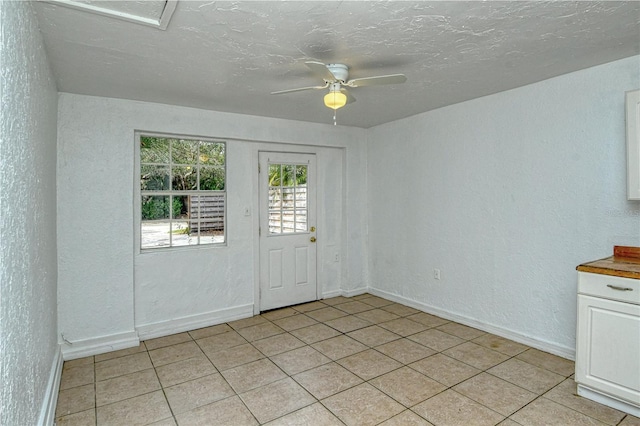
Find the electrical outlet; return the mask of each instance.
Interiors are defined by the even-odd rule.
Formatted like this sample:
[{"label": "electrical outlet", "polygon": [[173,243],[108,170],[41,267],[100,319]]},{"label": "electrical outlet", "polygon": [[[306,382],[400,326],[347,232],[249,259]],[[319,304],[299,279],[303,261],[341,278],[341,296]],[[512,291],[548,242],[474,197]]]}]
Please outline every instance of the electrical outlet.
[{"label": "electrical outlet", "polygon": [[339,262],[340,260],[340,256],[338,252],[337,251],[334,255],[334,262]]},{"label": "electrical outlet", "polygon": [[439,280],[441,279],[441,273],[440,269],[435,268],[433,272],[434,274],[434,279]]}]

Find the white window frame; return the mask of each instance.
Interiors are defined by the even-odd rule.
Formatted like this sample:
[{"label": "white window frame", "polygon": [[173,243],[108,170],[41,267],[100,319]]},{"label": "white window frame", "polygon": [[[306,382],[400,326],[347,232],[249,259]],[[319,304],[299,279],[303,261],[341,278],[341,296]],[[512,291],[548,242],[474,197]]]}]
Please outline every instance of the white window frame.
[{"label": "white window frame", "polygon": [[[135,230],[134,234],[136,251],[139,253],[153,253],[176,250],[203,249],[221,247],[227,246],[227,193],[228,187],[227,174],[228,152],[228,141],[216,138],[191,135],[162,133],[147,131],[134,131],[135,159],[134,182],[134,216]],[[216,143],[225,145],[225,150],[224,173],[225,179],[224,190],[204,190],[179,191],[171,189],[163,191],[155,191],[143,192],[140,184],[141,162],[140,142],[142,137],[152,137],[172,139],[193,140]],[[154,195],[161,196],[207,195],[208,194],[216,194],[223,195],[224,199],[223,224],[224,229],[223,234],[224,239],[223,242],[201,244],[198,239],[198,244],[180,245],[173,245],[142,248],[142,223],[152,221],[143,221],[141,209],[142,197],[147,195],[154,196]],[[170,160],[169,167],[170,171],[173,164]],[[176,219],[172,218],[168,221],[173,221]],[[159,223],[164,220],[158,220]]]}]

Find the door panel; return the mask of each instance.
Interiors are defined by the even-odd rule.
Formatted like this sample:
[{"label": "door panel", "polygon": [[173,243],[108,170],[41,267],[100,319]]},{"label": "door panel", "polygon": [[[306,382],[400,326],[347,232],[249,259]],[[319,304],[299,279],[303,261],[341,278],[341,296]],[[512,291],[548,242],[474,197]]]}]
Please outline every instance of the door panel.
[{"label": "door panel", "polygon": [[316,189],[315,185],[316,161],[314,154],[306,154],[259,152],[260,176],[260,300],[259,305],[261,311],[311,301],[317,299],[316,269],[315,221],[316,217],[315,204]]},{"label": "door panel", "polygon": [[283,283],[282,269],[282,250],[276,249],[269,251],[269,290],[277,289],[281,288]]},{"label": "door panel", "polygon": [[308,247],[296,247],[295,252],[296,270],[296,285],[305,285],[308,281]]}]

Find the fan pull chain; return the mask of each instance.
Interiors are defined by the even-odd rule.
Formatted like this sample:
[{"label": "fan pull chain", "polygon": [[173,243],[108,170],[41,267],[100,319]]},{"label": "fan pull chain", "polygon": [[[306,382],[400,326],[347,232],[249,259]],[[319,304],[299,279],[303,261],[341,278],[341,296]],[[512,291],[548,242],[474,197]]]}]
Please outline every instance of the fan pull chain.
[{"label": "fan pull chain", "polygon": [[333,118],[334,124],[333,122],[334,126],[337,126],[337,121],[336,116],[337,114],[337,110],[334,110],[334,112]]}]

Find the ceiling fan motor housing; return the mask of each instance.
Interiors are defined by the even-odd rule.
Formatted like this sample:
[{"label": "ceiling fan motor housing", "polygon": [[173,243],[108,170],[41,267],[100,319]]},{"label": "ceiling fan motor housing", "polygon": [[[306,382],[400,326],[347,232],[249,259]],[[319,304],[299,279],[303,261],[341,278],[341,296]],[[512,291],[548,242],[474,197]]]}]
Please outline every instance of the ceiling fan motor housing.
[{"label": "ceiling fan motor housing", "polygon": [[348,70],[349,70],[348,66],[347,66],[343,64],[327,64],[326,66],[336,79],[342,82],[346,82],[348,78],[349,73]]},{"label": "ceiling fan motor housing", "polygon": [[339,82],[334,82],[336,83],[331,83],[329,86],[329,91],[332,92],[340,92],[342,89],[341,83]]}]

